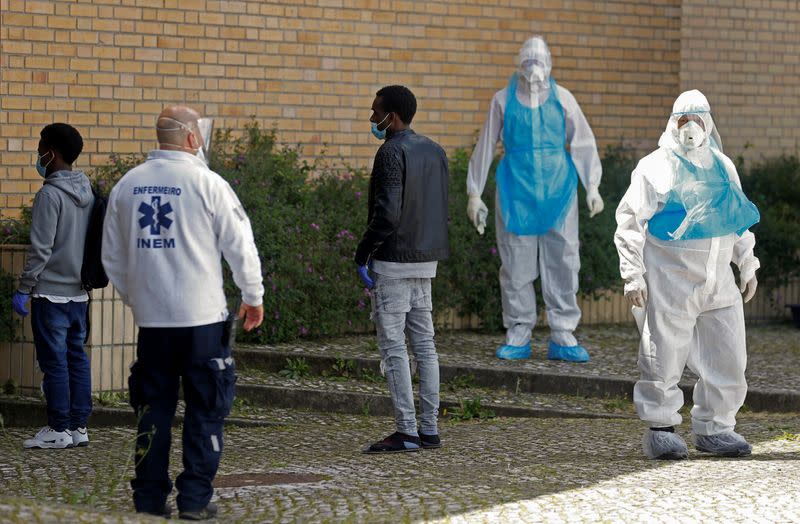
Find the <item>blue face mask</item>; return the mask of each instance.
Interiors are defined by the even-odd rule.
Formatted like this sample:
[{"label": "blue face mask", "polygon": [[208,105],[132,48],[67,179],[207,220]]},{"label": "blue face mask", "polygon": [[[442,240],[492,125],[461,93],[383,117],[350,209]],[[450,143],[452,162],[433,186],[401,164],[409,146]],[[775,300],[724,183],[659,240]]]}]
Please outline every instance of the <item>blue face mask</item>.
[{"label": "blue face mask", "polygon": [[35,166],[38,173],[44,179],[46,176],[47,167],[49,166],[53,159],[52,157],[45,165],[41,165],[41,158],[50,153],[52,156],[52,152],[48,152],[40,156],[37,156],[37,160]]},{"label": "blue face mask", "polygon": [[382,124],[383,124],[391,113],[388,113],[381,122],[377,123],[371,122],[371,132],[377,139],[381,140],[385,139],[387,132],[389,126],[381,130],[377,127]]}]

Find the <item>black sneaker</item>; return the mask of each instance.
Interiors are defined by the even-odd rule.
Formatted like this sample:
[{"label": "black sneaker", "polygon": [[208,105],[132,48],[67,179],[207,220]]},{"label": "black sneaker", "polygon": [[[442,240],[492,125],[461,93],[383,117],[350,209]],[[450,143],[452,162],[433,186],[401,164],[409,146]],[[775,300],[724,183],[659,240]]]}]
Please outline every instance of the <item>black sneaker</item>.
[{"label": "black sneaker", "polygon": [[398,432],[396,432],[382,440],[371,445],[362,452],[371,454],[384,453],[412,452],[421,450],[421,442],[419,437],[413,436]]},{"label": "black sneaker", "polygon": [[211,502],[204,508],[198,510],[188,511],[179,511],[179,519],[184,520],[197,521],[214,519],[217,515],[218,511],[217,505]]},{"label": "black sneaker", "polygon": [[421,443],[422,448],[426,449],[430,449],[441,448],[441,440],[438,434],[427,435],[420,432],[419,436]]}]

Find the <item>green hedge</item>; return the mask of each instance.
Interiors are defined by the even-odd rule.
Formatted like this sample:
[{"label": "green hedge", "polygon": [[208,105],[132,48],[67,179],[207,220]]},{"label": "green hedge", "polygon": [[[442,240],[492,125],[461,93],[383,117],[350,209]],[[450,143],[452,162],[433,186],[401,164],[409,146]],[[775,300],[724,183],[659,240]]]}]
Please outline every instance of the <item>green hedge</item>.
[{"label": "green hedge", "polygon": [[[262,262],[265,285],[265,322],[259,330],[242,336],[245,340],[257,342],[285,341],[310,336],[325,336],[361,329],[369,325],[369,298],[357,277],[352,257],[360,236],[366,226],[368,174],[365,170],[302,161],[298,149],[278,145],[275,131],[262,129],[253,123],[238,137],[228,131],[216,133],[210,166],[232,185],[249,215]],[[450,230],[451,258],[440,265],[433,289],[436,310],[453,309],[462,314],[477,314],[486,330],[501,328],[501,307],[498,277],[500,262],[494,240],[494,175],[490,176],[483,196],[490,214],[485,234],[480,237],[466,218],[466,176],[470,150],[456,150],[450,157]],[[799,273],[800,237],[795,233],[800,220],[800,164],[795,156],[783,156],[746,165],[738,160],[746,192],[762,212],[762,222],[753,228],[758,238],[757,253],[762,262],[761,282],[774,286]],[[615,209],[628,184],[637,159],[632,152],[616,146],[604,151],[602,192],[606,211],[589,220],[583,189],[579,191],[581,256],[580,290],[586,296],[605,289],[620,290],[618,259],[613,241]],[[112,156],[109,163],[92,173],[95,186],[106,193],[126,171],[143,160],[142,154],[123,157]],[[228,274],[225,287],[229,297],[239,295]]]},{"label": "green hedge", "polygon": [[759,282],[769,289],[785,283],[790,279],[800,275],[800,159],[794,155],[785,155],[780,157],[766,158],[749,165],[740,158],[737,160],[745,193],[757,206],[761,215],[761,221],[750,229],[756,235],[756,246],[755,251],[760,260],[761,268],[758,273]]}]

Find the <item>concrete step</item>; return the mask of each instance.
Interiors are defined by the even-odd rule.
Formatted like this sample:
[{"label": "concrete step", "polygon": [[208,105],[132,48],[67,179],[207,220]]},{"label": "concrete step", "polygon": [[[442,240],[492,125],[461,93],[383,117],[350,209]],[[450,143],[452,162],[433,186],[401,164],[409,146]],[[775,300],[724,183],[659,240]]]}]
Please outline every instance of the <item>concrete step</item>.
[{"label": "concrete step", "polygon": [[[255,406],[278,408],[307,409],[315,411],[386,416],[393,416],[393,406],[385,381],[370,375],[371,381],[361,380],[354,376],[310,376],[290,378],[279,374],[240,368],[237,386],[237,397]],[[468,377],[461,377],[454,381],[443,382],[440,394],[440,414],[444,417],[462,412],[466,404],[473,404],[471,410],[485,413],[490,410],[495,416],[518,417],[622,418],[635,417],[632,404],[625,401],[519,392],[481,388],[472,383]],[[414,383],[415,399],[418,400],[417,387]]]},{"label": "concrete step", "polygon": [[[516,368],[512,363],[501,367],[493,363],[483,364],[472,361],[463,363],[440,361],[440,375],[442,383],[462,377],[471,377],[476,387],[527,393],[554,395],[566,395],[602,399],[632,399],[635,378],[616,375],[607,375],[557,370]],[[379,373],[380,358],[352,355],[346,357],[301,349],[287,350],[270,347],[240,347],[235,350],[237,365],[240,370],[276,373],[288,367],[288,359],[303,359],[311,375],[319,375],[334,373],[336,367],[349,369],[352,374],[359,376],[364,373],[373,376]],[[744,406],[753,411],[800,412],[800,390],[778,389],[750,387]],[[680,386],[689,405],[691,401],[694,383],[691,378],[685,377]],[[580,364],[574,368],[580,370]]]}]

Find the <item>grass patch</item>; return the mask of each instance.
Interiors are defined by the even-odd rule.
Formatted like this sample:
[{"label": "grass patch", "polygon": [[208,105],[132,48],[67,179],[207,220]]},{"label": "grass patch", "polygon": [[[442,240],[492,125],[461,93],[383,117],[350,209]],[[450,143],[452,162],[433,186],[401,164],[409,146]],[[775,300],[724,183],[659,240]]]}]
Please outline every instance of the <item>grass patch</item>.
[{"label": "grass patch", "polygon": [[[467,421],[476,419],[483,420],[497,417],[494,411],[482,405],[480,397],[475,397],[471,399],[463,399],[459,400],[459,406],[453,409],[449,414],[449,419],[453,421]],[[443,414],[447,416],[447,410],[445,409]]]},{"label": "grass patch", "polygon": [[310,366],[304,357],[296,357],[298,358],[286,357],[286,367],[279,371],[279,375],[291,379],[300,379],[309,376],[310,372]]}]

